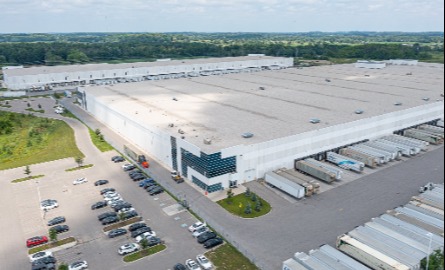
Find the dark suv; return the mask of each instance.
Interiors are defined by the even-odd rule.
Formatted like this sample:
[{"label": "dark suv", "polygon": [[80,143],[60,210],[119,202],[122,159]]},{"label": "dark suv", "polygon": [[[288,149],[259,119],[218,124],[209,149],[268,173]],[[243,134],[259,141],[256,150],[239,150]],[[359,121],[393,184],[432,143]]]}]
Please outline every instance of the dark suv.
[{"label": "dark suv", "polygon": [[66,222],[66,221],[65,217],[61,216],[59,217],[57,217],[49,221],[48,221],[47,225],[50,226],[52,226]]},{"label": "dark suv", "polygon": [[51,230],[53,230],[58,234],[66,232],[68,232],[70,229],[68,225],[58,225],[51,228]]},{"label": "dark suv", "polygon": [[132,206],[132,204],[127,202],[123,202],[123,203],[118,204],[113,207],[112,208],[117,212],[123,209],[127,208],[131,208]]},{"label": "dark suv", "polygon": [[107,218],[113,217],[117,217],[117,213],[113,212],[105,212],[107,213],[100,214],[98,217],[99,221],[101,221]]},{"label": "dark suv", "polygon": [[140,235],[147,232],[151,232],[152,231],[151,228],[147,227],[143,227],[143,228],[138,229],[134,231],[132,231],[131,236],[131,237],[135,238]]},{"label": "dark suv", "polygon": [[133,232],[142,228],[148,228],[148,226],[144,223],[136,223],[134,224],[129,227],[129,231],[132,232]]}]

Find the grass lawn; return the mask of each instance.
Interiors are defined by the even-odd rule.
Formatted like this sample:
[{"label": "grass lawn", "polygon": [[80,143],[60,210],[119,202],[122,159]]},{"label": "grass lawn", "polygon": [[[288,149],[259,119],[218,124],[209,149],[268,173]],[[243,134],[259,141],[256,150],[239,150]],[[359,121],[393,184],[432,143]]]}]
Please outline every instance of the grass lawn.
[{"label": "grass lawn", "polygon": [[[260,217],[267,214],[271,211],[271,207],[268,202],[259,197],[258,198],[262,203],[262,208],[259,212],[255,210],[256,203],[254,202],[244,194],[241,194],[233,197],[231,205],[228,203],[226,199],[219,201],[218,204],[231,213],[237,216],[244,218],[255,218]],[[246,206],[250,203],[252,207],[252,214],[246,214],[245,212]]]},{"label": "grass lawn", "polygon": [[12,183],[19,183],[35,179],[42,178],[46,175],[39,175],[37,176],[31,176],[19,179],[13,180]]},{"label": "grass lawn", "polygon": [[71,157],[84,156],[75,143],[74,132],[66,123],[62,121],[40,118],[28,115],[4,112],[0,112],[0,170],[15,168],[35,164]]},{"label": "grass lawn", "polygon": [[124,262],[126,262],[127,263],[136,261],[145,257],[153,255],[162,251],[166,249],[167,247],[164,245],[157,245],[157,246],[143,250],[140,251],[126,256],[124,258]]},{"label": "grass lawn", "polygon": [[93,143],[101,152],[105,152],[114,150],[114,148],[104,140],[101,140],[101,139],[92,129],[88,128],[89,130],[91,139]]},{"label": "grass lawn", "polygon": [[258,268],[253,264],[237,250],[232,246],[228,244],[224,244],[226,245],[221,246],[214,250],[207,253],[206,255],[209,259],[216,267],[219,270],[258,270]]},{"label": "grass lawn", "polygon": [[33,254],[49,249],[61,246],[67,244],[71,243],[76,242],[76,239],[74,237],[70,237],[70,238],[63,239],[52,243],[50,243],[33,248],[28,251],[28,254]]}]

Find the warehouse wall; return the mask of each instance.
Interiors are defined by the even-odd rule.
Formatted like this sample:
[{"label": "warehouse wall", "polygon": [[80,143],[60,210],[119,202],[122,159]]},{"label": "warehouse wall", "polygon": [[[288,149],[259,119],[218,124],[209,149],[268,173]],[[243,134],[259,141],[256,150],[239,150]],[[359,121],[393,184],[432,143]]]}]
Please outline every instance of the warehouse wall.
[{"label": "warehouse wall", "polygon": [[435,103],[375,117],[326,128],[289,137],[249,146],[237,146],[221,153],[230,155],[237,154],[239,160],[238,177],[244,181],[250,181],[254,172],[254,178],[262,178],[267,172],[279,169],[284,167],[290,169],[294,167],[294,160],[358,142],[364,140],[377,138],[412,126],[421,124],[444,117],[444,102],[435,102]]}]

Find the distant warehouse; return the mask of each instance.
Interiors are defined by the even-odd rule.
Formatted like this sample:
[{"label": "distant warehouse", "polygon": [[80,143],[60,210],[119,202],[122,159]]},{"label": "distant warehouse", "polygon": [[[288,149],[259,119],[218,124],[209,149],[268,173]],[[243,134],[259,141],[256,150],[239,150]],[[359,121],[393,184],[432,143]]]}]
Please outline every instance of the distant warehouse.
[{"label": "distant warehouse", "polygon": [[155,80],[204,76],[215,74],[237,73],[243,71],[256,71],[266,69],[279,69],[293,66],[293,59],[289,58],[274,58],[261,55],[250,55],[252,56],[233,58],[213,58],[193,60],[179,60],[173,61],[169,59],[159,60],[156,62],[146,62],[126,64],[96,64],[61,66],[51,66],[24,68],[25,67],[11,67],[3,68],[5,86],[11,90],[17,90],[50,89],[56,87],[67,87],[91,85],[107,85],[119,83],[134,82],[138,82],[148,80]]},{"label": "distant warehouse", "polygon": [[[208,192],[213,192],[264,177],[266,173],[283,168],[294,169],[295,160],[366,140],[380,137],[421,124],[439,120],[444,114],[443,90],[444,80],[444,65],[420,63],[416,66],[390,65],[385,69],[358,69],[353,65],[338,65],[307,68],[289,68],[293,59],[264,57],[257,58],[233,58],[225,60],[224,67],[232,69],[244,64],[244,69],[235,73],[214,71],[185,79],[147,81],[134,83],[84,87],[80,88],[84,108],[102,122],[169,167]],[[204,63],[223,68],[213,60],[187,60],[189,73]],[[259,72],[250,72],[250,67]]]}]

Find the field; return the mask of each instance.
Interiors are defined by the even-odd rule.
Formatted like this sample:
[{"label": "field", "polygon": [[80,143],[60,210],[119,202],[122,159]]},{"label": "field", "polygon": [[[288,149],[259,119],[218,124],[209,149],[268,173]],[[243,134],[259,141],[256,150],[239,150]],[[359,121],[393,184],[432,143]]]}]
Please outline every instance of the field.
[{"label": "field", "polygon": [[15,168],[40,163],[71,157],[84,157],[83,153],[77,148],[74,137],[74,131],[66,123],[62,121],[39,118],[34,116],[3,112],[0,112],[0,170]]}]

